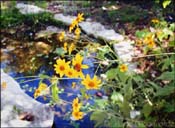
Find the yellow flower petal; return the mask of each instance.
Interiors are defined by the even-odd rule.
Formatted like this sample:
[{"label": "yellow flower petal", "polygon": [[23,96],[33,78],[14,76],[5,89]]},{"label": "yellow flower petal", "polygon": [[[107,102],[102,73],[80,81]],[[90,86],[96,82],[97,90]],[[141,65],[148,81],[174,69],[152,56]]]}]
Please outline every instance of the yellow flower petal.
[{"label": "yellow flower petal", "polygon": [[85,86],[86,89],[99,89],[101,81],[102,80],[98,80],[97,77],[98,76],[93,76],[95,77],[91,79],[88,73],[85,78],[82,80],[81,84]]}]

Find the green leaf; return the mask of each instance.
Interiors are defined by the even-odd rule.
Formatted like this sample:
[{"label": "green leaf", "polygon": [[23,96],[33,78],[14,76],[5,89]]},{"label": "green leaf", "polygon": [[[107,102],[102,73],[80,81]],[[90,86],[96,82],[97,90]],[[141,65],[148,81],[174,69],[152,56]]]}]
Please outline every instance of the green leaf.
[{"label": "green leaf", "polygon": [[146,128],[145,124],[142,122],[138,122],[137,124],[138,128]]},{"label": "green leaf", "polygon": [[121,119],[117,118],[116,116],[112,116],[108,121],[107,123],[107,127],[111,127],[112,126],[114,128],[122,128],[123,127],[123,123]]},{"label": "green leaf", "polygon": [[161,73],[163,74],[156,79],[166,80],[170,80],[168,81],[174,80],[175,76],[174,74],[175,74],[172,70],[172,72],[166,71],[168,72]]},{"label": "green leaf", "polygon": [[111,99],[113,103],[120,104],[124,101],[124,99],[121,93],[117,92],[113,92],[112,96],[111,94]]},{"label": "green leaf", "polygon": [[133,90],[132,83],[131,79],[130,79],[127,84],[124,85],[124,99],[128,100],[127,101],[131,99],[133,94]]},{"label": "green leaf", "polygon": [[146,103],[143,107],[142,112],[146,118],[149,116],[152,111],[152,106],[150,104]]},{"label": "green leaf", "polygon": [[169,43],[170,48],[171,47],[175,47],[175,40],[171,41]]},{"label": "green leaf", "polygon": [[165,106],[165,112],[166,112],[170,113],[175,112],[175,106],[174,108],[175,104],[175,103],[169,104],[171,103],[166,103]]},{"label": "green leaf", "polygon": [[165,8],[171,3],[171,0],[164,0],[162,4],[164,9]]},{"label": "green leaf", "polygon": [[96,99],[95,102],[97,105],[98,106],[101,108],[105,108],[106,104],[107,104],[107,100],[105,99]]},{"label": "green leaf", "polygon": [[145,29],[146,30],[140,30],[142,31],[138,30],[136,31],[135,35],[139,38],[144,38],[147,34],[151,33],[149,31]]},{"label": "green leaf", "polygon": [[169,36],[167,35],[173,36],[174,36],[174,35],[173,31],[169,30],[168,28],[164,28],[163,30],[164,38],[167,38]]},{"label": "green leaf", "polygon": [[175,31],[175,24],[173,23],[171,23],[169,27],[169,28],[171,31]]},{"label": "green leaf", "polygon": [[105,56],[106,53],[109,53],[110,49],[108,46],[102,46],[104,47],[99,47],[98,50],[97,54],[97,58],[103,59],[107,58]]},{"label": "green leaf", "polygon": [[113,69],[108,70],[106,73],[107,78],[110,79],[114,79],[116,77],[118,70],[115,68],[111,68]]},{"label": "green leaf", "polygon": [[130,117],[130,114],[131,108],[128,101],[127,100],[123,100],[125,101],[121,104],[123,105],[120,105],[120,110],[124,113],[122,114],[126,117]]},{"label": "green leaf", "polygon": [[157,90],[160,88],[157,84],[153,82],[148,80],[148,84],[149,84],[154,88]]},{"label": "green leaf", "polygon": [[158,89],[155,95],[156,96],[165,96],[169,95],[174,92],[175,92],[175,86],[173,82],[171,84],[164,86],[166,87],[160,88]]},{"label": "green leaf", "polygon": [[119,70],[116,72],[119,78],[122,83],[126,83],[129,77],[125,72],[120,72]]},{"label": "green leaf", "polygon": [[91,114],[90,119],[91,120],[95,121],[95,127],[97,127],[102,126],[106,118],[107,114],[106,112],[102,111],[95,111]]},{"label": "green leaf", "polygon": [[55,53],[56,53],[56,54],[61,56],[65,54],[67,52],[62,48],[55,48],[57,49],[53,52]]}]

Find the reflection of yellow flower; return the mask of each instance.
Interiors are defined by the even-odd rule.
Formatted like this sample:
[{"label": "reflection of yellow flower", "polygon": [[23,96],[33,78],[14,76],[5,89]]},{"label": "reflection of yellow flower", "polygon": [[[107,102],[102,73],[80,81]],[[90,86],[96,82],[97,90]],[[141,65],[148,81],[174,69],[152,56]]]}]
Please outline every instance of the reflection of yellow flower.
[{"label": "reflection of yellow flower", "polygon": [[101,80],[99,80],[98,81],[97,76],[95,76],[91,79],[89,75],[90,74],[87,74],[85,80],[84,78],[82,82],[81,82],[86,88],[87,89],[99,89],[99,86],[101,82]]},{"label": "reflection of yellow flower", "polygon": [[67,51],[67,47],[68,45],[66,41],[64,44],[63,50],[64,48],[64,51]]},{"label": "reflection of yellow flower", "polygon": [[72,82],[72,88],[76,88],[76,82]]},{"label": "reflection of yellow flower", "polygon": [[7,87],[7,83],[6,82],[2,82],[1,86],[3,90],[4,89]]},{"label": "reflection of yellow flower", "polygon": [[87,101],[90,97],[88,94],[85,94],[85,98]]},{"label": "reflection of yellow flower", "polygon": [[34,98],[37,98],[41,93],[42,92],[38,89],[36,89],[34,93]]},{"label": "reflection of yellow flower", "polygon": [[159,20],[155,18],[151,20],[151,22],[157,24],[155,23],[159,23]]},{"label": "reflection of yellow flower", "polygon": [[72,116],[75,120],[79,120],[83,118],[83,112],[78,111],[74,111],[72,112]]},{"label": "reflection of yellow flower", "polygon": [[54,64],[55,69],[54,69],[58,75],[59,74],[60,74],[60,78],[61,77],[65,74],[67,69],[69,69],[69,63],[71,62],[65,62],[64,58],[63,60],[59,59],[57,60],[56,61],[57,64]]},{"label": "reflection of yellow flower", "polygon": [[78,13],[78,15],[76,19],[77,22],[80,22],[84,20],[83,15],[85,14],[81,13]]},{"label": "reflection of yellow flower", "polygon": [[45,90],[48,86],[46,84],[42,83],[40,83],[38,89],[42,91],[43,90]]},{"label": "reflection of yellow flower", "polygon": [[79,103],[79,99],[77,98],[76,97],[73,101],[72,105],[73,111],[72,110],[72,115],[75,120],[78,120],[83,118],[83,112],[80,112],[81,103]]},{"label": "reflection of yellow flower", "polygon": [[72,68],[68,68],[65,73],[67,77],[72,78],[77,78],[78,76],[77,72]]},{"label": "reflection of yellow flower", "polygon": [[82,64],[83,58],[80,54],[76,54],[75,58],[73,58],[72,63],[72,64],[74,67],[74,68],[77,72],[80,77],[83,77],[82,69],[87,69],[88,67],[88,65],[84,65]]},{"label": "reflection of yellow flower", "polygon": [[75,48],[74,42],[73,44],[72,42],[69,48],[69,56],[71,53]]},{"label": "reflection of yellow flower", "polygon": [[60,33],[59,34],[58,39],[62,42],[65,36],[65,32],[64,31]]},{"label": "reflection of yellow flower", "polygon": [[119,66],[120,73],[121,72],[126,72],[128,69],[127,65],[123,64]]},{"label": "reflection of yellow flower", "polygon": [[35,91],[34,94],[34,98],[35,98],[41,95],[48,94],[49,92],[48,86],[44,83],[40,83],[38,87]]},{"label": "reflection of yellow flower", "polygon": [[73,101],[72,105],[73,111],[79,111],[81,106],[80,102],[79,104],[79,99],[77,98],[76,97]]}]

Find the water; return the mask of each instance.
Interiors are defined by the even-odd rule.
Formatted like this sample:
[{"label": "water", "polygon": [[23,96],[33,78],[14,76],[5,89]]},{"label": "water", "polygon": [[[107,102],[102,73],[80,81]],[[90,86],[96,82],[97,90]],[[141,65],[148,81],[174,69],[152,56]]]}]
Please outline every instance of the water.
[{"label": "water", "polygon": [[[66,112],[70,112],[72,108],[71,104],[67,104],[64,106],[58,106],[58,105],[54,107],[56,112],[62,113],[60,117],[56,115],[55,114],[53,127],[58,128],[74,128],[75,126],[75,125],[83,128],[93,128],[94,124],[89,118],[89,114],[86,115],[82,120],[78,121],[74,122],[74,125],[71,122],[73,121],[64,119],[64,114],[65,116]],[[59,95],[60,98],[66,101],[70,102],[79,95],[80,95],[80,91],[78,87],[78,89],[72,89],[72,82],[78,82],[78,80],[61,80],[60,83],[59,87],[62,88],[64,88],[64,93],[60,94]],[[34,98],[33,96],[34,94],[34,90],[37,88],[40,81],[39,79],[35,80],[32,80],[36,78],[18,78],[20,79],[16,79],[22,89],[24,89],[26,94]],[[89,65],[89,69],[83,70],[83,73],[86,74],[90,74],[90,76],[93,76],[95,71],[95,68],[93,62],[95,60],[89,59],[85,59],[83,63]],[[52,70],[48,70],[48,68],[44,66],[43,66],[33,75],[37,75],[36,76],[42,73],[46,75],[52,76],[54,73],[54,71]],[[9,69],[7,73],[14,78],[23,77],[25,76],[24,73],[19,73],[15,71],[15,68],[11,68],[12,69]],[[49,98],[45,99],[42,97],[38,97],[36,100],[45,104],[48,103],[49,103],[50,99]],[[1,68],[3,69],[10,68],[8,61],[3,61],[5,62],[1,62]],[[95,94],[97,92],[95,91],[90,91],[87,93],[91,94]],[[87,101],[91,104],[93,104],[93,100],[89,100]],[[49,82],[48,80],[44,80],[45,83],[49,84]],[[24,82],[24,81],[28,81],[29,82]],[[77,86],[79,86],[78,84]],[[30,81],[31,80],[33,81]]]}]

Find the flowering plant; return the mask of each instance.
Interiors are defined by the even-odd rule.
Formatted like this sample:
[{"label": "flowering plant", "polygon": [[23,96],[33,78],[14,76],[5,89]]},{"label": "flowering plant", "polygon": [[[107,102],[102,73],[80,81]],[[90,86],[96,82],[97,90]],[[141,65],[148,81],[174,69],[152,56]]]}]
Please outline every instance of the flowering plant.
[{"label": "flowering plant", "polygon": [[[72,89],[78,88],[80,91],[70,103],[72,107],[71,112],[66,113],[71,120],[75,121],[80,120],[90,113],[90,119],[95,122],[95,127],[105,126],[106,127],[121,127],[128,126],[147,127],[151,121],[151,125],[158,126],[157,120],[166,121],[159,118],[158,113],[163,110],[163,115],[167,116],[171,113],[175,111],[172,106],[175,103],[169,98],[175,94],[173,90],[174,84],[173,71],[174,67],[173,63],[174,52],[173,54],[174,47],[174,43],[172,39],[174,28],[172,24],[169,26],[166,22],[155,19],[151,20],[152,27],[150,31],[148,29],[136,32],[137,37],[135,41],[134,47],[140,54],[134,57],[132,61],[137,62],[138,67],[136,71],[131,71],[129,68],[129,64],[120,60],[113,50],[112,42],[94,49],[87,44],[86,50],[82,50],[78,51],[76,47],[77,42],[81,39],[81,30],[78,24],[84,20],[83,14],[81,12],[69,27],[69,33],[74,32],[75,36],[74,41],[70,43],[66,39],[66,33],[62,32],[58,34],[58,40],[63,44],[56,61],[53,65],[55,73],[55,75],[51,77],[41,75],[41,80],[39,87],[35,90],[34,97],[37,98],[44,91],[48,92],[49,87],[51,91],[51,102],[55,104],[60,104],[64,102],[68,103],[60,98],[58,94],[64,93],[64,92],[59,85],[61,80],[78,80],[76,81],[71,81]],[[85,58],[95,59],[94,63],[96,67],[94,74],[85,73],[84,70],[88,70],[90,66],[87,62],[85,65]],[[50,86],[45,85],[42,80],[47,78],[50,79]],[[173,122],[169,122],[167,125],[171,126]],[[97,91],[91,95],[90,91]],[[89,44],[94,46],[98,46],[98,44]],[[89,103],[89,99],[93,101],[93,103]],[[168,103],[165,99],[168,99]]]}]

